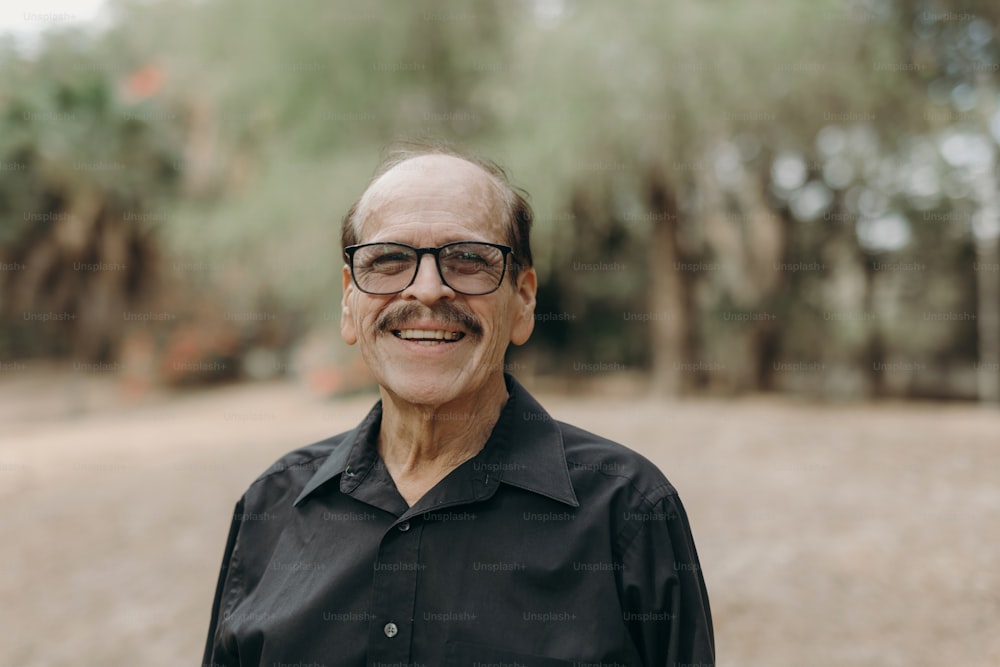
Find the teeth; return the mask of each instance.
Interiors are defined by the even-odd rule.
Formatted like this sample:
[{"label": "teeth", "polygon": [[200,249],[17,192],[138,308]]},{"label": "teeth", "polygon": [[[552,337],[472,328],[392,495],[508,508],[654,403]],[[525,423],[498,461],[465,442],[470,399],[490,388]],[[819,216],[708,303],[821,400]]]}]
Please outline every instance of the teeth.
[{"label": "teeth", "polygon": [[432,340],[444,340],[453,341],[457,340],[462,336],[461,332],[454,332],[439,330],[428,330],[407,329],[398,331],[398,337],[405,339]]}]

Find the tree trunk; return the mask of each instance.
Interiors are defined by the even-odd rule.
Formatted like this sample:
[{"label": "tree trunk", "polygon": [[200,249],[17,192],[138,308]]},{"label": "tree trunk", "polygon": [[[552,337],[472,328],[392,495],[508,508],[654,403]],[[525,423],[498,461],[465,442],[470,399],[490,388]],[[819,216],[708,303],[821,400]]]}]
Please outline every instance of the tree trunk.
[{"label": "tree trunk", "polygon": [[985,403],[1000,404],[1000,273],[996,270],[1000,263],[1000,250],[996,229],[1000,222],[1000,202],[997,195],[995,178],[996,164],[994,159],[989,169],[982,172],[978,179],[978,185],[980,204],[980,229],[974,234],[976,251],[977,319],[978,354],[977,377],[979,400]]},{"label": "tree trunk", "polygon": [[[1000,405],[1000,270],[1000,215],[1000,199],[997,192],[997,161],[995,151],[991,150],[988,166],[977,174],[975,186],[980,204],[978,229],[974,225],[973,232],[977,264],[975,272],[977,291],[977,311],[976,316],[978,348],[977,383],[980,402]],[[996,93],[991,78],[985,70],[978,73],[976,86],[979,99],[983,101],[979,108],[983,125],[988,141],[989,133],[987,129],[997,110],[995,99]]]},{"label": "tree trunk", "polygon": [[689,362],[686,342],[689,326],[688,273],[677,268],[683,261],[677,238],[679,212],[676,200],[659,168],[653,168],[648,172],[647,201],[652,225],[649,250],[650,287],[649,292],[649,322],[651,326],[652,392],[662,396],[677,396],[686,388],[683,372],[685,361]]}]

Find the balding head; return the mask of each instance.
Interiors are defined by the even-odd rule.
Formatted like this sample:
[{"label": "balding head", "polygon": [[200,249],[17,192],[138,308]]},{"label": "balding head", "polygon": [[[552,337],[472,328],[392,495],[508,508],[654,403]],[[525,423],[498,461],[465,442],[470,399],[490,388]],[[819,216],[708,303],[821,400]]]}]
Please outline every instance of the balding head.
[{"label": "balding head", "polygon": [[510,274],[515,281],[520,269],[532,266],[529,236],[533,216],[530,206],[518,189],[511,185],[504,170],[490,161],[462,154],[450,148],[441,146],[406,146],[391,152],[381,165],[361,196],[349,210],[343,221],[342,249],[368,240],[366,232],[371,222],[388,217],[405,222],[404,209],[411,208],[404,203],[426,199],[429,203],[449,195],[470,203],[469,217],[489,221],[491,227],[495,224],[500,239],[513,248],[513,265]]}]

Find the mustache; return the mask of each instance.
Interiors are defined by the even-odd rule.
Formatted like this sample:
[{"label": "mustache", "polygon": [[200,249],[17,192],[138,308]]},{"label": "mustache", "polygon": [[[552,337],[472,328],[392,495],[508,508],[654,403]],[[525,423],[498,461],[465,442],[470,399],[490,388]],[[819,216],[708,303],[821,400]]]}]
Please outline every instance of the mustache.
[{"label": "mustache", "polygon": [[482,336],[483,328],[480,321],[474,314],[448,302],[439,302],[429,309],[417,303],[410,302],[392,310],[382,313],[375,321],[374,328],[377,333],[388,334],[395,330],[403,329],[408,322],[423,319],[433,319],[441,322],[456,323],[475,336]]}]

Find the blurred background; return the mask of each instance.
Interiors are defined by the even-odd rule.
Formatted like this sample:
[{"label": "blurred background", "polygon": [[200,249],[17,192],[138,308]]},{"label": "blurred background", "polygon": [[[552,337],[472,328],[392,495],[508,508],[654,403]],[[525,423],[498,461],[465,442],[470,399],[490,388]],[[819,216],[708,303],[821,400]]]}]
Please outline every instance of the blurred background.
[{"label": "blurred background", "polygon": [[712,598],[721,665],[1000,665],[1000,544],[1000,198],[1000,4],[987,0],[804,0],[604,3],[567,0],[365,2],[230,0],[14,1],[0,11],[0,615],[0,666],[198,662],[232,505],[255,476],[282,453],[354,426],[376,395],[358,354],[339,339],[340,221],[393,139],[444,139],[496,160],[529,192],[536,215],[533,244],[540,285],[535,334],[506,364],[557,416],[623,442],[657,462],[686,499]]}]

